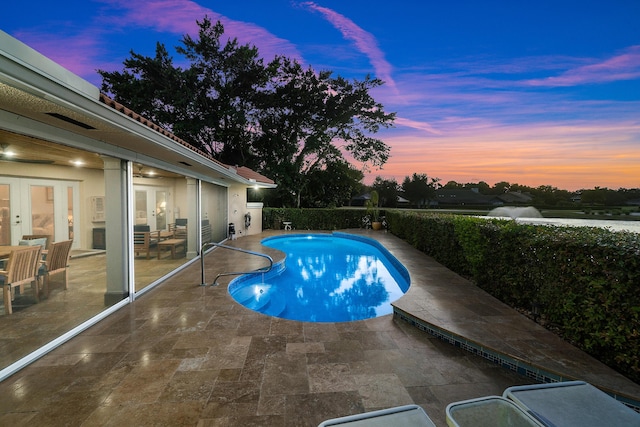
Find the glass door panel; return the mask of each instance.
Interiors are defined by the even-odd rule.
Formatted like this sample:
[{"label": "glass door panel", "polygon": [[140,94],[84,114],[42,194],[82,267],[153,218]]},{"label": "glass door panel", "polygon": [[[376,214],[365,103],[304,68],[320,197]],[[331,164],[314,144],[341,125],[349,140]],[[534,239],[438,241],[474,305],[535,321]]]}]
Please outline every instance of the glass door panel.
[{"label": "glass door panel", "polygon": [[[74,248],[81,249],[85,252],[91,247],[91,228],[95,226],[90,215],[82,215],[80,211],[83,205],[83,201],[102,194],[105,187],[104,174],[94,170],[72,169],[62,166],[49,165],[41,168],[33,165],[2,163],[0,167],[0,245],[18,245],[24,235],[44,234],[51,237],[50,243],[74,237]],[[49,295],[37,303],[31,285],[15,291],[12,315],[6,315],[0,302],[0,329],[8,333],[2,334],[3,348],[0,352],[0,368],[5,368],[33,351],[65,334],[72,328],[81,324],[114,303],[106,300],[107,281],[106,253],[93,253],[88,256],[71,259],[68,266],[69,276],[68,290],[63,275],[54,275],[49,283]],[[61,179],[67,175],[71,180]]]},{"label": "glass door panel", "polygon": [[[203,225],[203,242],[213,241],[214,242],[221,242],[227,237],[228,223],[228,217],[227,188],[204,182],[202,183],[201,198],[201,215]],[[206,236],[204,232],[207,231]]]},{"label": "glass door panel", "polygon": [[135,190],[135,221],[136,225],[144,225],[148,224],[147,205],[147,190]]},{"label": "glass door panel", "polygon": [[54,222],[54,186],[46,186],[32,185],[30,190],[31,196],[31,234],[36,235],[46,235],[53,240],[55,235]]},{"label": "glass door panel", "polygon": [[73,187],[67,187],[67,211],[68,233],[68,238],[73,240],[74,236],[74,220],[73,201],[74,195],[73,191]]},{"label": "glass door panel", "polygon": [[0,184],[0,245],[11,245],[11,217],[10,194],[9,196],[10,189],[10,185],[6,184]]},{"label": "glass door panel", "polygon": [[155,210],[156,214],[156,230],[167,230],[167,191],[159,190],[155,192],[155,200],[156,206]]},{"label": "glass door panel", "polygon": [[[149,226],[151,234],[148,244],[140,239],[136,245],[138,252],[134,247],[134,273],[135,291],[139,292],[152,284],[161,277],[169,273],[188,261],[187,256],[188,242],[186,238],[182,241],[177,242],[170,238],[170,233],[158,233],[169,229],[171,225],[175,223],[175,214],[180,212],[179,205],[185,206],[186,199],[184,195],[187,181],[183,177],[177,178],[147,178],[134,176],[134,203],[136,224],[140,225],[144,224]],[[176,201],[176,194],[179,195]]]},{"label": "glass door panel", "polygon": [[135,195],[135,225],[149,225],[151,231],[162,230],[167,230],[169,221],[168,214],[171,208],[169,199],[170,195],[169,190],[164,186],[161,190],[157,187],[139,185],[134,187]]}]

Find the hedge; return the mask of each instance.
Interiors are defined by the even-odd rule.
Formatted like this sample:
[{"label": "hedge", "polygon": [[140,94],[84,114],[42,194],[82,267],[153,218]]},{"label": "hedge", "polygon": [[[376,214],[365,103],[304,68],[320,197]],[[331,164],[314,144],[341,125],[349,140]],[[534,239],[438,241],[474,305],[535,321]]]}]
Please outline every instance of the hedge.
[{"label": "hedge", "polygon": [[615,232],[600,228],[529,225],[503,220],[451,215],[424,214],[390,211],[387,216],[391,232],[460,274],[466,276],[486,291],[513,307],[530,311],[535,308],[546,323],[558,331],[565,339],[636,382],[640,382],[640,234],[629,232]]},{"label": "hedge", "polygon": [[[640,383],[640,234],[628,232],[614,232],[601,228],[528,225],[506,220],[394,210],[388,210],[386,215],[389,231],[452,270],[472,280],[475,284],[514,308],[530,311],[535,308],[546,325],[550,326],[568,341],[634,381]],[[356,209],[280,209],[264,208],[263,224],[265,228],[279,227],[282,221],[292,221],[296,229],[331,230],[361,227],[365,211]]]},{"label": "hedge", "polygon": [[361,227],[363,218],[366,214],[365,209],[343,209],[321,208],[312,209],[284,208],[263,208],[263,229],[281,229],[284,221],[292,222],[293,226],[299,230],[335,230]]}]

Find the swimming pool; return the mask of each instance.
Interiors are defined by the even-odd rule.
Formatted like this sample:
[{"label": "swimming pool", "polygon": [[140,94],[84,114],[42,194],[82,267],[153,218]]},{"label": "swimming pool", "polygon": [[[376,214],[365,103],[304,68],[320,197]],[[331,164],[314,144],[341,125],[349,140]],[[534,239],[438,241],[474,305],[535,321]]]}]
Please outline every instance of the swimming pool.
[{"label": "swimming pool", "polygon": [[271,272],[243,275],[233,280],[229,285],[228,291],[237,302],[250,309],[272,316],[294,320],[316,322],[339,322],[361,320],[393,313],[391,303],[401,297],[409,288],[410,281],[407,269],[377,241],[366,237],[337,232],[332,234],[290,234],[263,239],[262,244],[282,251],[287,255],[283,263],[276,264]]}]

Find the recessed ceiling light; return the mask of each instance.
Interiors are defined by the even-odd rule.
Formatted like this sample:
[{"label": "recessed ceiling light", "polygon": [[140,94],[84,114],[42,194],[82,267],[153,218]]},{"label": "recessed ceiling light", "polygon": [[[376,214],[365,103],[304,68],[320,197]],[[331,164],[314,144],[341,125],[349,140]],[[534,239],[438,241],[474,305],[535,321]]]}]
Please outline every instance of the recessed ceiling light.
[{"label": "recessed ceiling light", "polygon": [[81,160],[74,160],[70,162],[72,163],[72,164],[76,166],[81,166],[85,163]]},{"label": "recessed ceiling light", "polygon": [[10,149],[8,144],[0,144],[0,148],[2,151],[2,156],[8,158],[14,157],[16,153]]}]

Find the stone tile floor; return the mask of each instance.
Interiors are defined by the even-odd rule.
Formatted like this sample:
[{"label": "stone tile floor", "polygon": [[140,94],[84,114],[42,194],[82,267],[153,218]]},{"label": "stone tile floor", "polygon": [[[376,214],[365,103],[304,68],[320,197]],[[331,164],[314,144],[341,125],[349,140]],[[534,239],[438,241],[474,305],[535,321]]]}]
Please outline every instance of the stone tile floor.
[{"label": "stone tile floor", "polygon": [[[127,306],[0,384],[0,425],[75,426],[190,426],[316,426],[325,419],[412,403],[420,404],[437,426],[445,426],[445,408],[448,403],[483,396],[501,394],[508,386],[526,384],[532,381],[439,340],[390,315],[358,322],[313,324],[272,318],[255,313],[235,303],[226,291],[227,277],[216,287],[200,287],[200,264],[195,263]],[[429,286],[426,280],[417,280],[416,273],[421,268],[441,269],[431,260],[389,234],[375,235],[409,268],[416,286]],[[258,267],[264,262],[234,252],[217,249],[205,258],[209,283],[216,272]],[[277,258],[279,254],[258,245],[263,235],[249,236],[230,243],[251,250],[265,250]],[[442,317],[453,318],[457,308],[443,298],[442,306],[434,307]],[[431,278],[441,280],[459,277],[445,269]],[[407,294],[408,304],[416,304],[416,310],[424,309],[421,295],[416,299]],[[434,283],[433,298],[446,294],[439,287],[443,283]],[[474,304],[482,305],[485,293],[473,294]],[[468,297],[461,293],[455,297],[462,302]]]}]

